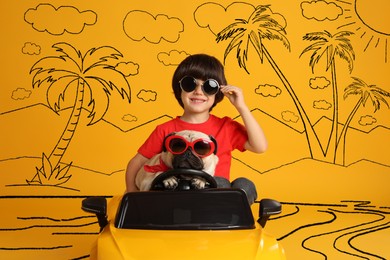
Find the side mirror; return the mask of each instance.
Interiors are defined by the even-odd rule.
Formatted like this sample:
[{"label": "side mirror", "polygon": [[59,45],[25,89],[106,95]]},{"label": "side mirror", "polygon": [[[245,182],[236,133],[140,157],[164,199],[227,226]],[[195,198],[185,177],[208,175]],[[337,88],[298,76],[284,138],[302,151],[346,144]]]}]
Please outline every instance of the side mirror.
[{"label": "side mirror", "polygon": [[103,197],[91,197],[84,199],[82,202],[82,210],[86,211],[86,212],[95,214],[98,220],[99,225],[100,227],[100,231],[102,231],[104,227],[108,224],[107,215],[107,200]]},{"label": "side mirror", "polygon": [[272,199],[262,199],[260,202],[259,215],[259,219],[256,221],[264,228],[265,226],[267,221],[271,215],[275,215],[281,213],[281,206],[280,202],[277,201]]}]

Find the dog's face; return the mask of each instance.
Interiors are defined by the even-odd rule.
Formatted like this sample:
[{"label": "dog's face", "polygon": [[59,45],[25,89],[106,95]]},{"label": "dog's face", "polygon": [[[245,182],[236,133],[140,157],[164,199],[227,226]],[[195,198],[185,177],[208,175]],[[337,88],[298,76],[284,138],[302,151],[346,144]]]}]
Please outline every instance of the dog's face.
[{"label": "dog's face", "polygon": [[[218,162],[218,158],[216,154],[212,152],[206,156],[201,156],[194,151],[192,147],[188,146],[186,150],[182,153],[176,153],[174,154],[168,149],[162,153],[162,159],[167,166],[176,169],[183,169],[187,168],[199,170],[202,170],[206,172],[211,175],[214,175],[215,169]],[[178,136],[183,138],[190,144],[199,140],[203,140],[207,143],[208,142],[214,146],[213,142],[209,136],[201,132],[188,130],[177,132],[173,136]]]}]

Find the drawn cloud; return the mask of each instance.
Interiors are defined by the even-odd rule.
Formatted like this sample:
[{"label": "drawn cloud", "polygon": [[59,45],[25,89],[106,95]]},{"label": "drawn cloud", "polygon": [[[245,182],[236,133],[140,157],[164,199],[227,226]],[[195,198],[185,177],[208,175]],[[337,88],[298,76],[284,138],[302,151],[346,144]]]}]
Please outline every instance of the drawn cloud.
[{"label": "drawn cloud", "polygon": [[157,57],[159,62],[163,63],[165,66],[174,65],[179,65],[179,63],[187,57],[190,55],[184,51],[181,51],[173,50],[168,53],[164,52],[159,53]]},{"label": "drawn cloud", "polygon": [[309,84],[310,88],[315,89],[323,89],[329,86],[330,85],[330,81],[325,77],[317,77],[310,79]]},{"label": "drawn cloud", "polygon": [[26,42],[23,47],[22,49],[22,53],[24,54],[33,55],[39,55],[41,50],[41,47],[35,44],[36,43]]},{"label": "drawn cloud", "polygon": [[157,93],[153,91],[149,90],[146,90],[142,89],[137,95],[138,98],[146,102],[152,101],[156,101],[157,95]]},{"label": "drawn cloud", "polygon": [[77,8],[70,6],[61,6],[57,8],[49,4],[40,4],[35,8],[30,8],[25,12],[24,19],[27,23],[31,24],[34,29],[40,32],[47,32],[53,35],[61,35],[67,32],[73,34],[77,34],[81,33],[86,25],[92,25],[96,23],[97,19],[97,14],[89,10],[80,12]]},{"label": "drawn cloud", "polygon": [[[199,27],[207,28],[215,35],[222,31],[226,26],[235,22],[237,18],[248,19],[255,9],[253,5],[247,3],[241,2],[235,2],[227,6],[226,8],[219,4],[210,2],[199,6],[194,13],[194,18]],[[273,12],[269,9],[263,14],[266,15],[268,11],[272,16],[278,23],[284,27],[286,26],[286,21],[282,15]],[[218,19],[215,18],[218,17]]]},{"label": "drawn cloud", "polygon": [[363,126],[372,125],[376,123],[377,122],[376,118],[373,117],[369,115],[365,115],[367,116],[361,116],[359,122],[359,124]]},{"label": "drawn cloud", "polygon": [[130,114],[125,114],[122,118],[123,121],[131,122],[135,122],[137,121],[137,117],[134,116]]},{"label": "drawn cloud", "polygon": [[332,106],[333,105],[325,100],[318,100],[313,102],[313,108],[318,109],[327,110],[331,108]]},{"label": "drawn cloud", "polygon": [[305,18],[310,19],[314,19],[318,21],[323,21],[327,19],[332,21],[337,19],[343,13],[343,9],[334,3],[329,3],[325,1],[305,1],[301,3],[301,6],[302,14]]},{"label": "drawn cloud", "polygon": [[[159,14],[155,16],[147,12],[139,10],[129,11],[124,19],[123,24],[123,28],[126,35],[132,40],[137,41],[145,40],[151,43],[155,44],[159,43],[163,40],[173,43],[178,41],[180,37],[180,33],[184,31],[184,26],[183,22],[179,19],[174,17],[169,17],[163,14]],[[142,24],[142,26],[138,25]]]},{"label": "drawn cloud", "polygon": [[[246,3],[239,3],[235,2],[225,8],[221,4],[213,3],[209,2],[199,6],[195,11],[194,18],[199,27],[208,28],[215,35],[221,31],[229,24],[235,22],[235,19],[239,17],[242,18],[248,18],[255,9],[253,5]],[[218,19],[215,18],[218,17]]]},{"label": "drawn cloud", "polygon": [[259,85],[255,90],[255,93],[261,95],[265,97],[276,97],[282,93],[281,89],[276,86],[267,84],[263,85]]},{"label": "drawn cloud", "polygon": [[29,98],[32,92],[32,91],[27,90],[24,88],[18,88],[12,92],[12,94],[11,98],[15,100],[21,100]]},{"label": "drawn cloud", "polygon": [[296,123],[298,122],[299,118],[294,112],[290,111],[284,111],[280,114],[282,115],[282,119],[287,122],[291,122]]},{"label": "drawn cloud", "polygon": [[136,75],[139,73],[139,65],[135,63],[131,62],[119,62],[115,68],[127,77],[129,76]]}]

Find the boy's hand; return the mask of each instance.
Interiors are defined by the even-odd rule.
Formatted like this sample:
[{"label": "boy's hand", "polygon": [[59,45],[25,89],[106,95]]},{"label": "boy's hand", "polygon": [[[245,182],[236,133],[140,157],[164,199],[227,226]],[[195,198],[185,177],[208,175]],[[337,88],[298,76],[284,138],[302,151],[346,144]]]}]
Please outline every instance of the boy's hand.
[{"label": "boy's hand", "polygon": [[226,96],[233,105],[237,108],[244,106],[245,106],[245,103],[243,93],[241,89],[237,87],[229,85],[222,85],[221,88],[222,93]]}]

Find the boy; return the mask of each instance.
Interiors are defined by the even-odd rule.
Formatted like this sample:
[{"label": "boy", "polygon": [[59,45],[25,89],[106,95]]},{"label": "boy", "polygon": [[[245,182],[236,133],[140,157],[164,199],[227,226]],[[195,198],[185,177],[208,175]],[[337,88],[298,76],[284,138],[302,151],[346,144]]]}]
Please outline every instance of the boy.
[{"label": "boy", "polygon": [[[193,130],[203,132],[214,137],[217,141],[219,162],[215,171],[215,175],[220,186],[225,186],[222,179],[230,179],[231,152],[235,149],[242,151],[248,150],[257,153],[263,153],[267,148],[267,142],[263,131],[251,113],[244,100],[241,88],[227,84],[222,63],[214,57],[204,54],[190,55],[180,63],[173,76],[172,85],[175,97],[184,110],[182,115],[158,126],[156,128],[128,164],[126,174],[126,180],[127,192],[136,191],[135,178],[138,171],[148,159],[161,152],[163,140],[169,133],[184,130]],[[222,99],[226,96],[242,117],[244,126],[228,117],[219,118],[209,113]],[[246,178],[238,178],[232,182],[231,187],[243,189],[247,194],[249,202],[253,203],[257,196],[254,184]]]}]

